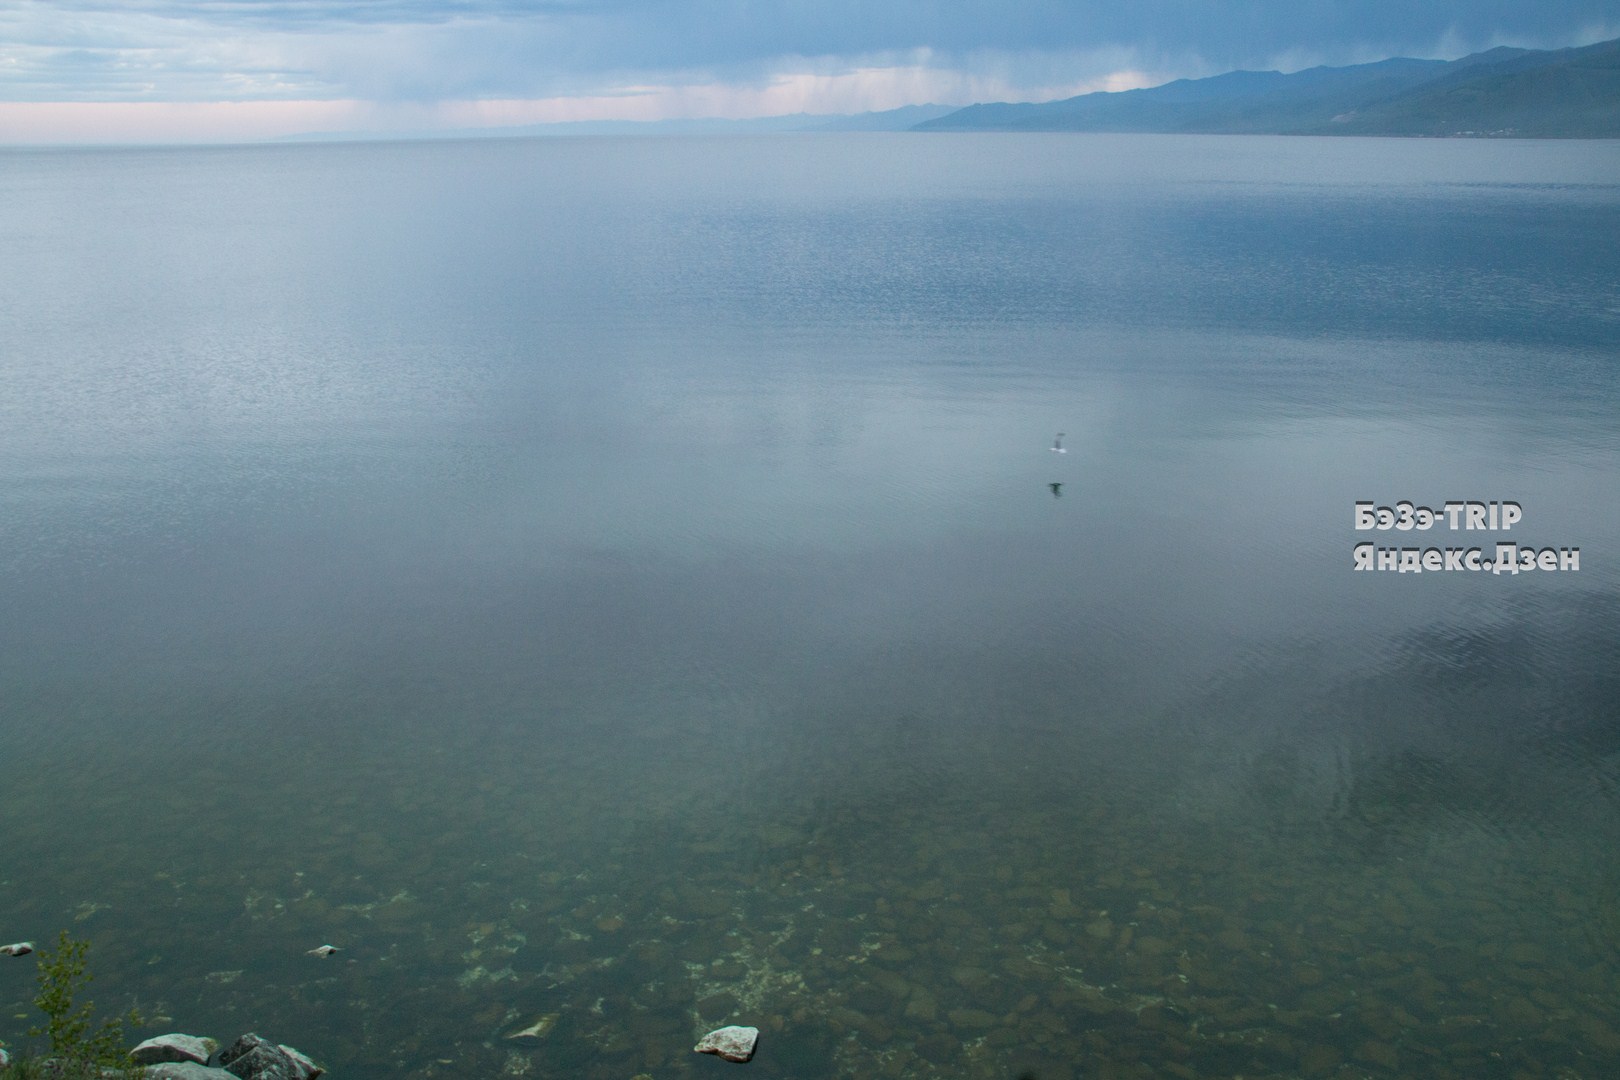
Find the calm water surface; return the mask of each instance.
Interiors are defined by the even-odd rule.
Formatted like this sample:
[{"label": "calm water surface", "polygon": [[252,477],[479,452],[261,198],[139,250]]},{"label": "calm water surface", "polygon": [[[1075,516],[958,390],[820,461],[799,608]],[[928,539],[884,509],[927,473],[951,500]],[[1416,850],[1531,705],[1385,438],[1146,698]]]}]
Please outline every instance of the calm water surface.
[{"label": "calm water surface", "polygon": [[[0,938],[88,937],[102,1007],[138,1002],[158,1030],[265,1034],[308,1051],[344,1080],[483,1076],[690,1077],[732,1067],[689,1051],[711,1026],[759,1025],[755,1077],[1613,1077],[1620,1065],[1620,144],[1168,137],[864,135],[0,153]],[[1525,514],[1512,533],[1374,533],[1382,545],[1579,547],[1578,572],[1394,574],[1353,571],[1355,502],[1516,500]],[[34,961],[0,969],[0,1039],[27,1044]]]}]

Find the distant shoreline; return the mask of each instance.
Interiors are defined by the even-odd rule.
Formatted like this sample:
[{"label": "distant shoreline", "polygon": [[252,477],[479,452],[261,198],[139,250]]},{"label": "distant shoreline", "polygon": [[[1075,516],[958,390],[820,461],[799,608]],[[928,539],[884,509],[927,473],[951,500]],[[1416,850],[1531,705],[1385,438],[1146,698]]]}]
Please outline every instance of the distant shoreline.
[{"label": "distant shoreline", "polygon": [[444,141],[529,138],[734,136],[879,132],[997,132],[1123,134],[1355,136],[1389,138],[1546,139],[1599,140],[1620,138],[1620,38],[1584,47],[1555,50],[1497,48],[1451,61],[1396,58],[1345,67],[1317,67],[1285,74],[1277,71],[1234,71],[1202,79],[1183,79],[1144,89],[1098,92],[1041,103],[924,104],[856,114],[794,114],[737,119],[601,120],[434,130],[305,132],[262,139],[14,143],[5,148],[211,146]]}]

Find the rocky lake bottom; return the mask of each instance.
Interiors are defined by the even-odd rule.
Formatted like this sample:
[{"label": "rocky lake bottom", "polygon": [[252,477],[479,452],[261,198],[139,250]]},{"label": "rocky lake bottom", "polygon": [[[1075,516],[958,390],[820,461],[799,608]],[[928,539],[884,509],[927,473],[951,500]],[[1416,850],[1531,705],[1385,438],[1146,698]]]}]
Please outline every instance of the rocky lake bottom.
[{"label": "rocky lake bottom", "polygon": [[[1108,776],[1119,742],[1037,733],[1016,753],[988,735],[930,754],[910,717],[840,749],[848,774],[811,785],[802,770],[769,799],[765,769],[694,784],[705,757],[697,738],[671,760],[670,787],[612,781],[612,752],[487,756],[476,770],[422,772],[397,740],[335,766],[325,753],[237,767],[251,787],[193,781],[149,787],[139,831],[117,822],[130,785],[105,774],[83,788],[55,777],[49,796],[75,801],[87,830],[120,837],[61,885],[60,907],[28,889],[26,852],[47,853],[52,838],[20,830],[0,893],[9,918],[48,929],[69,910],[69,930],[92,941],[98,1003],[137,1002],[157,1030],[271,1029],[341,1077],[570,1076],[610,1078],[694,1076],[721,1064],[690,1052],[702,1032],[734,1022],[762,1030],[751,1075],[929,1077],[1325,1077],[1421,1075],[1446,1078],[1596,1077],[1620,1057],[1617,894],[1593,891],[1613,870],[1581,859],[1582,843],[1522,845],[1481,823],[1417,818],[1387,779],[1358,790],[1331,815],[1280,812],[1306,798],[1306,768],[1282,755],[1251,774],[1270,812],[1266,820],[1219,821]],[[32,988],[18,959],[4,968],[6,1038],[19,1033]],[[48,797],[38,783],[7,786],[7,800]],[[1060,741],[1077,767],[1042,764]],[[473,751],[472,745],[437,747],[446,763]],[[328,941],[342,950],[323,960],[305,952]],[[896,738],[911,740],[905,764],[895,761]]]}]

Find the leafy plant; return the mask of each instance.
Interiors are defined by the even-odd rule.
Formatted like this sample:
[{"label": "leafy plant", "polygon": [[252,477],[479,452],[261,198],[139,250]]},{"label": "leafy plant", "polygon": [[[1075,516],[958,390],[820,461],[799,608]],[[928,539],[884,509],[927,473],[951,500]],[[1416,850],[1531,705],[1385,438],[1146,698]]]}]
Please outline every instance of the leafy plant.
[{"label": "leafy plant", "polygon": [[125,1025],[138,1026],[143,1020],[133,1007],[125,1016],[103,1020],[93,1027],[94,1005],[90,1000],[78,1001],[94,977],[87,968],[88,941],[76,940],[66,930],[62,930],[55,950],[41,950],[38,954],[37,979],[40,990],[33,1003],[47,1016],[45,1025],[30,1029],[29,1035],[48,1039],[50,1057],[56,1062],[56,1075],[64,1078],[97,1077],[108,1067],[128,1072],[130,1063],[125,1047]]}]

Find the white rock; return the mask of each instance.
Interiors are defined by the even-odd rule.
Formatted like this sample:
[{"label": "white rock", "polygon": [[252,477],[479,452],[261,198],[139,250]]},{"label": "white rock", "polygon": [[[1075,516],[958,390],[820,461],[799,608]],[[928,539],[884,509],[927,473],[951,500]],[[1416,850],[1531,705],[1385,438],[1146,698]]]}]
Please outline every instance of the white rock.
[{"label": "white rock", "polygon": [[694,1048],[694,1052],[715,1054],[728,1061],[740,1063],[748,1062],[753,1056],[759,1033],[757,1027],[727,1026],[711,1032],[704,1036]]},{"label": "white rock", "polygon": [[34,951],[34,943],[30,942],[20,942],[0,947],[0,954],[15,956],[21,956],[29,954]]},{"label": "white rock", "polygon": [[328,944],[324,944],[313,949],[307,951],[307,955],[326,958],[342,950]]},{"label": "white rock", "polygon": [[179,1062],[147,1066],[142,1073],[143,1080],[240,1080],[235,1075],[224,1069],[212,1068],[192,1062]]},{"label": "white rock", "polygon": [[130,1057],[136,1064],[147,1065],[190,1061],[201,1064],[206,1064],[210,1056],[219,1046],[216,1040],[177,1033],[148,1038],[130,1051]]}]

